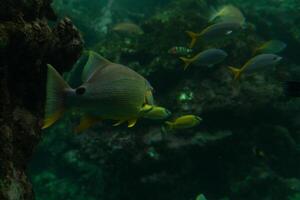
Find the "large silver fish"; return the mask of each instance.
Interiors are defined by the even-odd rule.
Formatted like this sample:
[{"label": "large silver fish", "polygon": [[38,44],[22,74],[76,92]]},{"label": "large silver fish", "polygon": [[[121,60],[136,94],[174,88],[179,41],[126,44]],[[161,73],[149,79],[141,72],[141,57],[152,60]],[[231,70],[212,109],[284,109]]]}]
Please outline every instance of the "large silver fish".
[{"label": "large silver fish", "polygon": [[243,27],[242,26],[240,23],[234,22],[221,22],[209,26],[199,33],[197,33],[190,31],[186,31],[186,32],[191,38],[191,42],[189,46],[189,48],[190,48],[194,47],[198,38],[200,38],[203,40],[215,40],[231,34],[235,31]]},{"label": "large silver fish", "polygon": [[239,79],[242,73],[250,74],[255,72],[263,70],[267,67],[274,66],[283,58],[275,54],[261,54],[252,58],[245,64],[240,68],[233,67],[229,67],[229,69],[232,73],[234,75],[234,79],[236,80]]},{"label": "large silver fish", "polygon": [[214,65],[223,61],[228,55],[226,52],[221,49],[217,49],[213,48],[212,49],[208,49],[201,52],[195,55],[194,57],[190,58],[180,57],[181,60],[185,63],[184,67],[184,71],[191,63],[195,63],[202,66],[206,66],[210,67]]},{"label": "large silver fish", "polygon": [[120,124],[123,122],[128,121],[128,127],[134,126],[138,118],[145,112],[151,109],[153,103],[152,88],[148,81],[136,72],[125,66],[111,62],[102,57],[94,52],[90,51],[88,60],[84,68],[82,75],[83,84],[74,89],[69,86],[52,66],[48,64],[47,97],[45,117],[43,128],[46,128],[50,126],[62,116],[65,110],[70,109],[76,109],[85,115],[76,129],[77,132],[84,130],[100,120],[107,119],[111,119],[120,121],[116,125]]}]

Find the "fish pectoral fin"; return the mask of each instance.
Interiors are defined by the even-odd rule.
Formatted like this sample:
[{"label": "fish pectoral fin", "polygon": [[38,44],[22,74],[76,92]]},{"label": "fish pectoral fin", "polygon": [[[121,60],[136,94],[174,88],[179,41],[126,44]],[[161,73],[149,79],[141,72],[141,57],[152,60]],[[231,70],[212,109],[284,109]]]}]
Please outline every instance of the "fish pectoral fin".
[{"label": "fish pectoral fin", "polygon": [[128,128],[130,128],[134,126],[135,126],[135,125],[137,121],[137,119],[131,119],[129,120],[128,121]]},{"label": "fish pectoral fin", "polygon": [[152,110],[153,108],[153,106],[148,104],[146,104],[140,109],[140,113],[143,114],[144,114]]},{"label": "fish pectoral fin", "polygon": [[127,121],[125,120],[120,120],[116,123],[112,125],[114,126],[118,126]]},{"label": "fish pectoral fin", "polygon": [[96,123],[97,123],[102,120],[101,119],[97,117],[85,116],[83,116],[80,121],[79,125],[75,127],[74,131],[77,133],[79,133],[89,128]]}]

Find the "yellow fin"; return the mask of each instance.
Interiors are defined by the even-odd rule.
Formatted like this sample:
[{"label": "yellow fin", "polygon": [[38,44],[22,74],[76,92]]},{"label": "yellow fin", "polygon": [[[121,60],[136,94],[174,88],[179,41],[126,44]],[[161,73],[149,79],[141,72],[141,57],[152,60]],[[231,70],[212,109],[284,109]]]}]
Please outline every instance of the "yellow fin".
[{"label": "yellow fin", "polygon": [[188,66],[192,63],[192,59],[187,58],[183,57],[180,57],[180,58],[184,63],[184,70],[186,70]]},{"label": "yellow fin", "polygon": [[242,69],[237,68],[230,66],[228,68],[231,73],[233,74],[234,78],[234,80],[238,80],[239,79],[241,75]]},{"label": "yellow fin", "polygon": [[125,122],[127,120],[120,120],[116,123],[112,125],[114,126],[118,126]]},{"label": "yellow fin", "polygon": [[128,120],[128,128],[130,128],[134,126],[136,124],[137,120],[138,119],[132,119]]},{"label": "yellow fin", "polygon": [[195,33],[191,31],[186,31],[186,32],[191,39],[191,41],[189,45],[189,48],[193,48],[195,46],[197,39],[198,36],[199,38],[199,34]]},{"label": "yellow fin", "polygon": [[53,124],[63,115],[64,111],[63,109],[61,110],[59,110],[54,113],[50,116],[46,116],[48,117],[44,119],[42,129],[48,128],[49,127]]},{"label": "yellow fin", "polygon": [[143,114],[148,112],[153,109],[153,106],[148,104],[146,104],[140,109],[140,113],[142,113]]},{"label": "yellow fin", "polygon": [[74,131],[77,133],[79,133],[89,128],[93,125],[101,120],[100,118],[96,117],[87,116],[83,116],[80,121],[80,124],[76,127],[75,127]]},{"label": "yellow fin", "polygon": [[55,70],[56,69],[49,64],[47,66],[48,70],[47,71],[47,79],[46,96],[45,115],[43,124],[42,129],[48,128],[49,127],[57,121],[63,114],[65,110],[65,91],[69,89],[71,89],[68,84],[64,81],[60,74]]}]

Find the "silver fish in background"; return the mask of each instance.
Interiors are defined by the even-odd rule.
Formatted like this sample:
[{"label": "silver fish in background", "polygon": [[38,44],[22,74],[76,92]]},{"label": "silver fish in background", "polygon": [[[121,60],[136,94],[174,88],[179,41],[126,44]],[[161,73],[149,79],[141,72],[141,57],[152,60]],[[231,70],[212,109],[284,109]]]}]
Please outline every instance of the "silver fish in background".
[{"label": "silver fish in background", "polygon": [[194,63],[202,66],[206,66],[210,67],[223,61],[228,55],[226,52],[220,49],[213,49],[215,48],[211,49],[205,50],[195,55],[194,57],[190,58],[180,57],[180,58],[184,63],[184,71],[190,64]]},{"label": "silver fish in background", "polygon": [[240,78],[241,74],[249,74],[263,70],[265,70],[266,67],[270,67],[274,66],[279,63],[279,61],[283,58],[275,54],[261,54],[252,58],[245,64],[240,68],[233,67],[229,67],[229,69],[232,73],[234,77],[234,80],[236,80]]},{"label": "silver fish in background", "polygon": [[271,53],[274,54],[279,53],[284,50],[287,46],[287,44],[282,41],[278,40],[272,40],[268,41],[264,43],[259,47],[256,49],[255,50],[255,54],[267,53]]},{"label": "silver fish in background", "polygon": [[141,29],[141,27],[133,23],[129,22],[121,22],[123,23],[119,23],[115,25],[112,29],[113,31],[118,32],[126,33],[131,34],[141,35],[145,32]]},{"label": "silver fish in background", "polygon": [[82,131],[98,121],[106,119],[118,120],[119,122],[115,125],[128,121],[128,127],[133,127],[141,114],[152,109],[152,106],[148,105],[153,103],[152,88],[148,81],[136,72],[125,66],[111,62],[104,58],[94,52],[90,51],[89,53],[89,57],[82,73],[82,78],[83,84],[74,89],[69,86],[52,66],[48,64],[47,91],[47,98],[44,123],[43,128],[47,128],[57,121],[63,114],[66,110],[75,109],[84,114],[79,125],[75,130],[78,132]]},{"label": "silver fish in background", "polygon": [[199,37],[202,40],[214,40],[219,39],[223,37],[227,36],[231,34],[235,31],[243,27],[242,26],[240,23],[234,22],[221,22],[209,26],[199,33],[197,33],[190,31],[186,31],[186,32],[191,39],[191,41],[189,47],[189,48],[193,48],[195,45]]},{"label": "silver fish in background", "polygon": [[245,18],[243,14],[240,9],[232,5],[225,5],[217,9],[212,9],[212,12],[209,18],[209,22],[234,22],[238,23],[242,25],[245,23]]}]

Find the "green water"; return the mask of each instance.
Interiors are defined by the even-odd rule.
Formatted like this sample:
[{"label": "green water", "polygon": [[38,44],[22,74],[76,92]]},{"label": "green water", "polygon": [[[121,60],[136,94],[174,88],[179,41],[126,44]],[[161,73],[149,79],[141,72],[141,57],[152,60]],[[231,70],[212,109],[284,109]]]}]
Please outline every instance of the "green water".
[{"label": "green water", "polygon": [[[199,115],[204,120],[196,127],[166,133],[164,126],[165,120],[139,119],[135,127],[129,129],[124,125],[113,127],[111,121],[102,121],[79,135],[74,133],[73,129],[79,122],[79,117],[73,113],[69,113],[52,126],[44,131],[42,142],[36,150],[28,172],[31,178],[37,200],[194,200],[198,194],[204,194],[208,200],[300,200],[300,100],[296,98],[286,97],[283,91],[282,82],[292,80],[300,80],[300,60],[299,55],[300,33],[299,14],[300,2],[295,0],[170,0],[69,0],[54,0],[53,6],[60,18],[68,16],[80,31],[85,41],[85,48],[96,52],[109,60],[128,66],[145,77],[153,86],[155,103],[172,111],[171,121],[177,117],[188,114]],[[225,60],[211,67],[193,64],[183,71],[183,63],[177,56],[167,53],[170,48],[178,46],[188,47],[190,39],[184,31],[200,32],[213,23],[208,21],[210,14],[214,10],[231,3],[242,11],[246,21],[240,29],[222,37],[197,42],[190,57],[208,48],[221,48],[229,54]],[[254,50],[268,40],[282,40],[288,46],[277,54],[284,58],[274,67],[267,67],[252,74],[245,74],[237,81],[233,81],[232,75],[228,70],[228,66],[240,67],[254,56]],[[120,22],[131,22],[140,27],[144,34],[120,33],[112,30]]]}]

